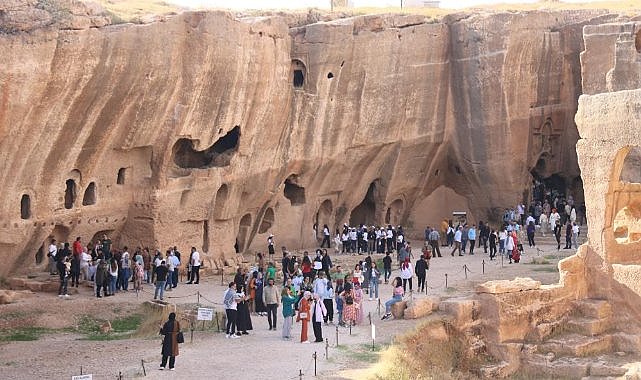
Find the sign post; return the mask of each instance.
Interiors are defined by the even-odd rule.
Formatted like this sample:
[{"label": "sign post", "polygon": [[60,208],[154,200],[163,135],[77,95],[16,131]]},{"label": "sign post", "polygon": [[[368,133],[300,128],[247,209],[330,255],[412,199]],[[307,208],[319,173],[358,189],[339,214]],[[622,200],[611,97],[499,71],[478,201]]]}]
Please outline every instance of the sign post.
[{"label": "sign post", "polygon": [[92,374],[88,374],[86,375],[72,376],[72,380],[92,380]]},{"label": "sign post", "polygon": [[213,316],[214,310],[210,308],[200,308],[199,306],[198,311],[197,320],[202,321],[202,326],[204,331],[205,324],[205,321],[211,321],[213,320]]},{"label": "sign post", "polygon": [[371,324],[371,328],[372,346],[372,351],[376,350],[375,349],[375,339],[376,331],[375,324]]}]

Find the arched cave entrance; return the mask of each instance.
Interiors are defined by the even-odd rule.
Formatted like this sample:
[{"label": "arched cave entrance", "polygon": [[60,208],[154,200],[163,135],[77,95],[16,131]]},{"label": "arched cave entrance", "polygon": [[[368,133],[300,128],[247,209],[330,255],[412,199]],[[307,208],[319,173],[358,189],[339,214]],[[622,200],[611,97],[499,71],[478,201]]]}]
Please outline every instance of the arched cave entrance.
[{"label": "arched cave entrance", "polygon": [[401,223],[401,217],[403,209],[403,200],[397,198],[388,208],[386,213],[385,222],[387,224],[397,225]]},{"label": "arched cave entrance", "polygon": [[30,196],[27,194],[23,194],[21,198],[20,206],[21,214],[21,219],[30,219],[31,217],[31,207]]},{"label": "arched cave entrance", "polygon": [[203,223],[203,228],[202,245],[202,249],[204,253],[208,253],[209,251],[209,224],[208,220],[204,220]]},{"label": "arched cave entrance", "polygon": [[213,213],[214,219],[220,220],[224,219],[224,212],[226,204],[228,200],[228,192],[229,192],[227,184],[222,184],[217,191],[214,203],[214,209]]},{"label": "arched cave entrance", "polygon": [[39,264],[43,262],[45,258],[45,254],[48,252],[48,248],[50,244],[52,239],[56,239],[56,244],[61,244],[69,241],[70,232],[69,228],[63,225],[55,225],[52,231],[43,243],[39,250],[36,252],[35,259],[36,263]]},{"label": "arched cave entrance", "polygon": [[621,172],[619,179],[621,182],[634,183],[641,183],[641,148],[636,146],[631,148],[624,160]]},{"label": "arched cave entrance", "polygon": [[290,202],[292,206],[304,205],[306,202],[305,192],[305,188],[298,184],[298,177],[296,174],[292,174],[285,180],[284,185],[284,195]]},{"label": "arched cave entrance", "polygon": [[74,205],[77,194],[76,187],[76,183],[74,179],[67,179],[66,182],[65,194],[64,199],[64,205],[65,209],[72,209]]},{"label": "arched cave entrance", "polygon": [[94,205],[96,202],[96,187],[95,182],[91,182],[88,186],[84,193],[82,205],[85,206],[90,205]]},{"label": "arched cave entrance", "polygon": [[293,81],[292,83],[294,88],[297,89],[303,88],[305,82],[306,72],[306,68],[303,62],[295,58],[292,62],[292,75]]},{"label": "arched cave entrance", "polygon": [[235,126],[232,130],[215,142],[212,146],[201,151],[194,150],[194,140],[185,138],[177,140],[173,148],[173,160],[176,165],[181,168],[192,169],[204,169],[214,167],[224,167],[229,165],[239,146],[240,132],[240,126]]},{"label": "arched cave entrance", "polygon": [[91,242],[95,244],[97,241],[102,240],[104,235],[107,235],[110,240],[112,240],[112,244],[114,244],[114,235],[113,237],[114,230],[102,230],[97,232],[92,236]]},{"label": "arched cave entrance", "polygon": [[236,240],[237,248],[237,253],[241,253],[245,251],[246,247],[248,234],[251,227],[252,218],[250,214],[245,214],[241,219],[239,225],[239,229]]},{"label": "arched cave entrance", "polygon": [[118,171],[117,176],[117,180],[116,184],[120,185],[124,185],[126,180],[126,168],[120,168]]},{"label": "arched cave entrance", "polygon": [[275,222],[275,217],[274,210],[270,207],[268,207],[265,211],[261,222],[259,228],[258,232],[261,234],[268,232],[271,229]]},{"label": "arched cave entrance", "polygon": [[350,225],[354,226],[362,224],[376,224],[375,216],[376,216],[377,185],[377,181],[375,181],[370,184],[362,202],[352,210],[349,221]]}]

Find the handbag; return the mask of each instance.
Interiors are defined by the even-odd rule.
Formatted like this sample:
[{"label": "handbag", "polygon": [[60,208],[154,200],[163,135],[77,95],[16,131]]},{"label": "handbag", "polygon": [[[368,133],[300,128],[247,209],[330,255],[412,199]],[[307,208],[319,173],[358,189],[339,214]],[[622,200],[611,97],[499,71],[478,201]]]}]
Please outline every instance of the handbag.
[{"label": "handbag", "polygon": [[183,343],[185,342],[183,332],[181,331],[180,330],[177,334],[177,343]]},{"label": "handbag", "polygon": [[307,319],[308,317],[308,316],[307,312],[299,312],[299,319]]}]

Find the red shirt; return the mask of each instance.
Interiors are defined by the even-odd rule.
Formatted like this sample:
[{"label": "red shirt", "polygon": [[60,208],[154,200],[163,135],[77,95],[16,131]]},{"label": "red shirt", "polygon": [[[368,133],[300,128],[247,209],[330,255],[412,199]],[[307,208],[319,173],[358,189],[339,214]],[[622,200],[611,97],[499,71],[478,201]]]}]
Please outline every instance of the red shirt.
[{"label": "red shirt", "polygon": [[74,255],[78,255],[82,254],[83,250],[82,244],[78,241],[74,241],[73,246],[73,253]]}]

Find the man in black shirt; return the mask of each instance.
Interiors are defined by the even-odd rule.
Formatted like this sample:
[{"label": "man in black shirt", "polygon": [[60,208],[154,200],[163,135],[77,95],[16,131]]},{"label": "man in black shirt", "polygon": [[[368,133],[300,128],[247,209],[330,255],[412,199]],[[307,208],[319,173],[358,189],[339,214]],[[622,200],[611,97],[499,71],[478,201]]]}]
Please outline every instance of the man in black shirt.
[{"label": "man in black shirt", "polygon": [[156,282],[155,292],[154,297],[155,301],[159,295],[161,300],[163,300],[164,290],[167,277],[168,271],[165,260],[162,260],[161,264],[155,268]]},{"label": "man in black shirt", "polygon": [[383,259],[383,263],[384,279],[386,285],[391,275],[392,259],[390,255],[390,252],[386,252],[386,256]]}]

